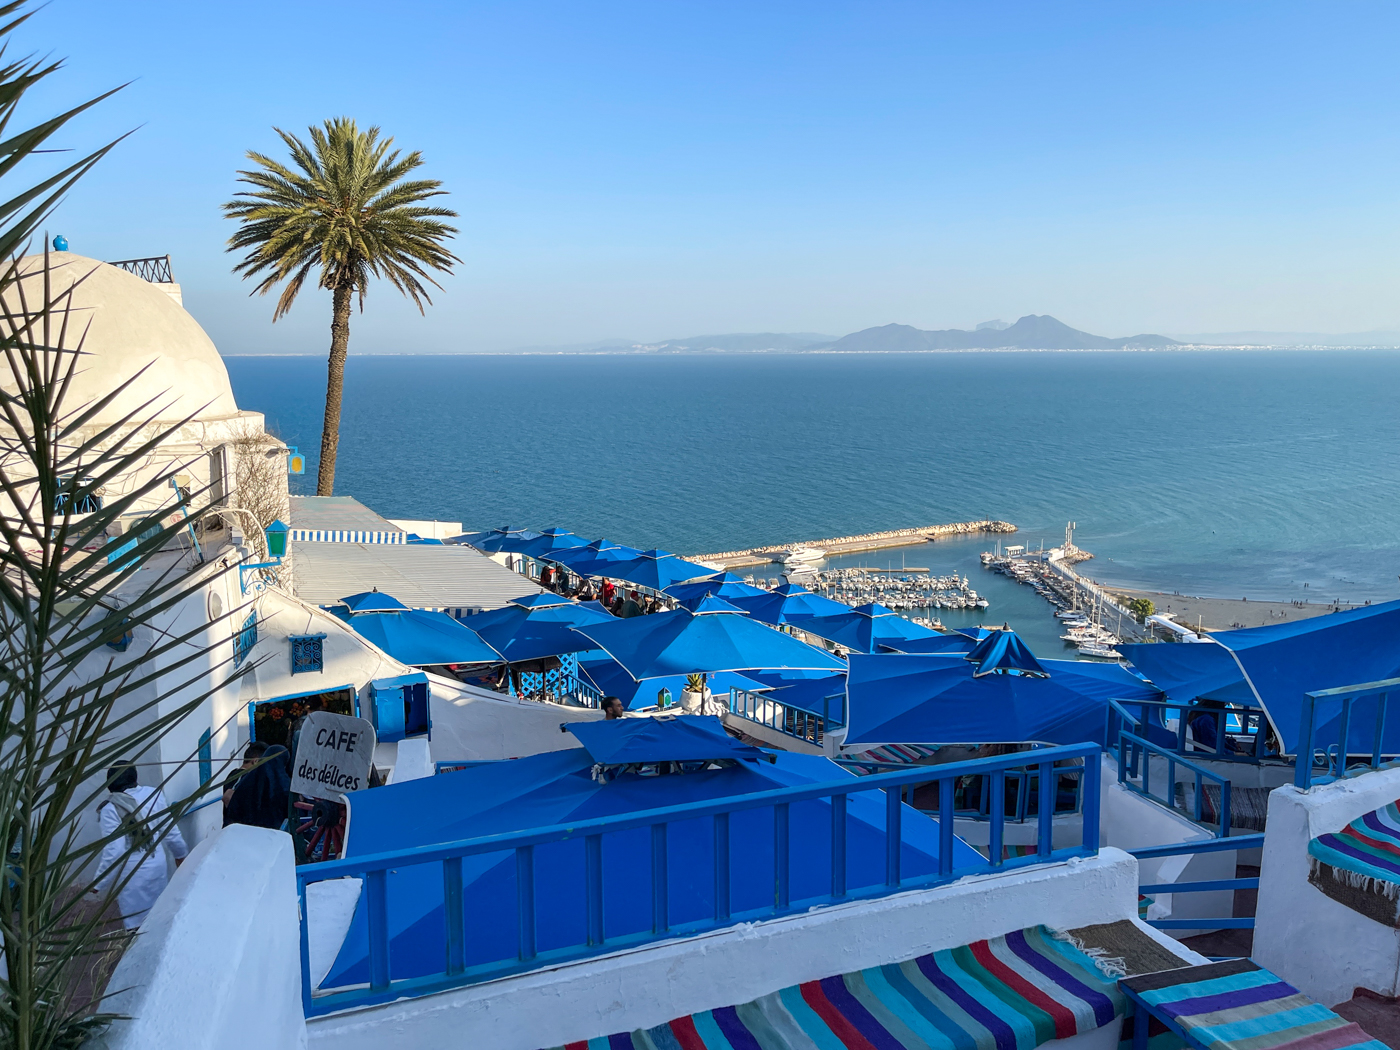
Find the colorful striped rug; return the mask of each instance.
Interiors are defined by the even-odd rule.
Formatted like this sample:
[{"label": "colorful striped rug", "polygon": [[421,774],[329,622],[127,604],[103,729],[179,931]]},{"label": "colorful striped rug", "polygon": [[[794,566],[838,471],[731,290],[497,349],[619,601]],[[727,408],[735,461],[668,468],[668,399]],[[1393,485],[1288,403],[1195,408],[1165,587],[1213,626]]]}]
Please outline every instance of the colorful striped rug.
[{"label": "colorful striped rug", "polygon": [[1310,881],[1322,892],[1364,915],[1389,926],[1400,926],[1400,803],[1392,803],[1355,819],[1338,833],[1326,833],[1311,840],[1308,847],[1311,868]]},{"label": "colorful striped rug", "polygon": [[1045,1042],[1087,1032],[1114,1022],[1122,1013],[1125,1001],[1114,980],[1104,975],[1089,956],[1040,926],[894,964],[792,986],[746,1003],[681,1017],[656,1027],[565,1044],[564,1050],[789,1050],[1032,1050]]},{"label": "colorful striped rug", "polygon": [[1387,1050],[1384,1044],[1372,1039],[1358,1025],[1349,1022],[1246,958],[1122,979],[1121,985],[1148,1005],[1153,1016],[1179,1027],[1195,1045],[1213,1050]]},{"label": "colorful striped rug", "polygon": [[865,751],[848,753],[845,757],[860,761],[866,761],[886,763],[911,763],[937,754],[940,748],[932,746],[897,744],[890,744],[873,748]]}]

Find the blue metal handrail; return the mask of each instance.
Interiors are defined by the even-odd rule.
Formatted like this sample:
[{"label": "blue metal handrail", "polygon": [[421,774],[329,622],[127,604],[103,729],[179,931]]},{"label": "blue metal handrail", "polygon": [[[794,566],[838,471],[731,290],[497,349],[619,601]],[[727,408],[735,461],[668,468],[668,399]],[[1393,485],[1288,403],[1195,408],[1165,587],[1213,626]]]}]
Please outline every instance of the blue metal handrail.
[{"label": "blue metal handrail", "polygon": [[[1156,859],[1166,857],[1262,847],[1266,836],[1260,833],[1223,838],[1216,838],[1129,850],[1128,853],[1139,860]],[[1139,885],[1139,894],[1205,892],[1227,890],[1258,889],[1259,877],[1252,877],[1177,883],[1159,883]],[[1256,926],[1254,917],[1232,917],[1225,917],[1145,920],[1152,926],[1161,929],[1252,929]]]},{"label": "blue metal handrail", "polygon": [[[1098,851],[1099,749],[1097,743],[1046,748],[1034,754],[1042,779],[1048,783],[1058,761],[1079,760],[1085,779],[1083,827],[1079,846],[1053,848],[1053,805],[1042,805],[1038,814],[1037,853],[1028,857],[1001,859],[1004,821],[996,817],[1004,803],[1004,771],[1029,764],[1024,753],[770,790],[713,800],[302,866],[296,869],[301,918],[302,994],[307,1017],[426,994],[678,936],[692,935],[824,906],[945,884],[969,875],[990,874],[1017,867],[1095,855]],[[306,890],[309,883],[347,877],[363,878],[367,909],[369,984],[312,996]],[[444,878],[444,917],[447,948],[443,971],[429,976],[396,980],[392,977],[388,925],[388,871],[420,864],[441,864]],[[517,892],[511,900],[476,900],[476,907],[515,908],[522,936],[516,957],[466,966],[462,858],[509,851],[515,854]],[[535,846],[565,841],[581,842],[586,862],[584,940],[565,948],[537,951]],[[651,932],[605,937],[602,851],[604,834],[649,827],[653,843],[650,873],[655,922]],[[673,925],[669,919],[666,838],[669,824],[706,818],[714,820],[714,916],[703,921]],[[774,897],[771,906],[731,914],[730,816],[754,809],[774,811]],[[816,798],[831,805],[831,893],[802,900],[790,900],[789,844],[791,804]],[[885,789],[885,861],[883,882],[857,888],[847,884],[846,810],[849,795]],[[938,872],[909,878],[901,872],[902,787],[932,780],[939,782]],[[994,812],[990,828],[990,860],[954,868],[953,781],[971,773],[991,775]]]},{"label": "blue metal handrail", "polygon": [[[1376,700],[1376,716],[1368,770],[1379,769],[1383,763],[1383,740],[1388,718],[1389,693],[1400,692],[1400,677],[1304,693],[1295,774],[1295,786],[1307,791],[1314,782],[1325,783],[1347,776],[1353,703],[1357,700],[1374,696]],[[1336,746],[1322,754],[1325,776],[1314,778],[1313,768],[1317,761],[1314,750],[1318,704],[1334,702],[1341,702]]]},{"label": "blue metal handrail", "polygon": [[[1170,716],[1177,719],[1175,752],[1198,759],[1256,764],[1262,759],[1276,756],[1267,750],[1267,715],[1263,708],[1233,702],[1226,708],[1207,708],[1182,705],[1173,701],[1109,699],[1106,711],[1106,741],[1113,742],[1124,727],[1142,737],[1149,710],[1162,715],[1162,729]],[[1216,745],[1213,750],[1200,742],[1187,740],[1190,723],[1203,715],[1212,717],[1216,725]],[[1229,741],[1239,742],[1241,738],[1248,740],[1242,751],[1231,751]],[[1139,714],[1134,716],[1129,708],[1138,708]]]},{"label": "blue metal handrail", "polygon": [[[1208,827],[1203,818],[1203,783],[1207,780],[1212,781],[1220,787],[1221,793],[1216,834],[1221,837],[1230,836],[1230,781],[1173,751],[1155,744],[1133,733],[1120,730],[1118,744],[1118,780],[1121,785],[1165,806],[1176,812],[1176,768],[1180,765],[1196,777],[1191,820]],[[1159,797],[1151,792],[1150,778],[1151,759],[1154,755],[1167,761],[1167,796]],[[1131,781],[1140,776],[1140,785]]]},{"label": "blue metal handrail", "polygon": [[844,704],[844,696],[837,694],[823,699],[824,714],[818,715],[801,708],[785,705],[767,695],[732,687],[729,696],[729,708],[730,713],[792,737],[820,745],[827,731],[845,725],[840,712]]}]

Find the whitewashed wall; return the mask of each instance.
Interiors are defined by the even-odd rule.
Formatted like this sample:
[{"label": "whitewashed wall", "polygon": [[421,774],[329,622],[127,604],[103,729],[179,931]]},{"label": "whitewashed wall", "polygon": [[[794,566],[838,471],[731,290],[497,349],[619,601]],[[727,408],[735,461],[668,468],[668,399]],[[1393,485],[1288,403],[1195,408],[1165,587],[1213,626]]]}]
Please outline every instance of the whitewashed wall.
[{"label": "whitewashed wall", "polygon": [[[1117,782],[1117,763],[1112,757],[1102,758],[1101,843],[1126,850],[1211,839],[1213,834],[1185,817],[1124,787]],[[1142,884],[1206,881],[1235,877],[1238,850],[1146,860],[1140,863]],[[1156,903],[1149,912],[1149,918],[1229,917],[1234,894],[1230,891],[1177,894],[1151,894]],[[1173,936],[1186,937],[1210,931],[1211,927],[1205,926],[1200,929],[1172,930]]]},{"label": "whitewashed wall", "polygon": [[121,990],[109,1002],[109,1008],[131,1019],[114,1023],[97,1044],[107,1050],[151,1050],[168,1047],[184,1050],[299,1050],[306,1045],[306,1030],[300,998],[299,925],[291,839],[283,833],[234,825],[196,847],[152,909],[133,944],[117,967],[108,987]]},{"label": "whitewashed wall", "polygon": [[1291,784],[1277,789],[1270,795],[1252,958],[1329,1007],[1352,997],[1354,988],[1363,987],[1389,996],[1400,991],[1400,932],[1365,917],[1330,898],[1309,883],[1308,841],[1320,834],[1340,831],[1347,823],[1400,797],[1400,768],[1366,774],[1302,792]]}]

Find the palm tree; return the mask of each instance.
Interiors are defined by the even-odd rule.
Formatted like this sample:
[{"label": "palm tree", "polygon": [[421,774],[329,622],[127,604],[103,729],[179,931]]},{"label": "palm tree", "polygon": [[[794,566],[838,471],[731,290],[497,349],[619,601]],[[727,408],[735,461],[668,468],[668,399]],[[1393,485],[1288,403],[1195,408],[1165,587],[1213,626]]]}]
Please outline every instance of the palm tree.
[{"label": "palm tree", "polygon": [[246,156],[260,168],[238,172],[240,182],[256,187],[223,206],[225,214],[241,224],[229,241],[229,251],[249,249],[234,271],[246,278],[262,275],[254,293],[265,294],[286,280],[274,313],[274,322],[289,311],[310,272],[318,271],[317,285],[332,292],[332,318],[326,402],[317,487],[318,495],[332,495],[352,297],[358,296],[361,309],[371,278],[384,277],[421,310],[431,302],[423,281],[440,288],[427,269],[451,273],[451,264],[461,262],[442,243],[458,231],[440,220],[457,216],[452,210],[422,205],[423,200],[446,194],[438,180],[404,180],[423,161],[418,150],[402,156],[376,126],[361,132],[352,119],[341,117],[310,128],[311,146],[281,129],[274,129],[291,152],[291,167],[252,150]]}]

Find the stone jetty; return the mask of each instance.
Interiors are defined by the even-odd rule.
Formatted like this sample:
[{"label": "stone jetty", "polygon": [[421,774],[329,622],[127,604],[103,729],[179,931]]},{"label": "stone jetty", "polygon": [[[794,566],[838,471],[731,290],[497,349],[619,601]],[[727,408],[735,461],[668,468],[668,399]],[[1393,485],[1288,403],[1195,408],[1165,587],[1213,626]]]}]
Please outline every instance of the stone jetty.
[{"label": "stone jetty", "polygon": [[995,520],[981,520],[884,531],[851,536],[801,541],[783,545],[770,545],[740,550],[688,556],[693,560],[726,568],[781,561],[784,554],[798,547],[809,547],[823,550],[829,555],[842,555],[892,547],[914,545],[949,536],[985,533],[1015,533],[1018,527],[1008,522]]}]

